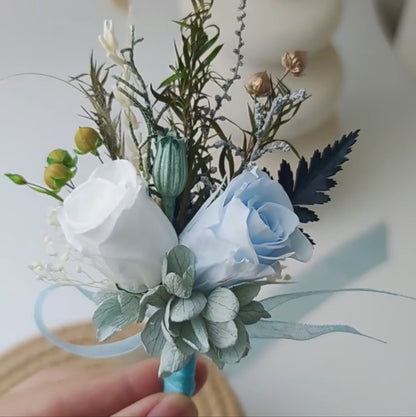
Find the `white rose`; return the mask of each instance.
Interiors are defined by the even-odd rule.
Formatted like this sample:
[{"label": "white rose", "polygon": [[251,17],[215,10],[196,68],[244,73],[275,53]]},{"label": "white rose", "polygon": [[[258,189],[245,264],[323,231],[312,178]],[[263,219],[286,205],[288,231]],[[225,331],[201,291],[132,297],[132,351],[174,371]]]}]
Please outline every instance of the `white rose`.
[{"label": "white rose", "polygon": [[84,255],[92,259],[105,268],[108,278],[128,291],[139,292],[160,284],[162,260],[166,252],[176,245],[178,240],[175,230],[163,212],[149,196],[146,181],[138,176],[133,165],[128,160],[117,160],[103,164],[94,171],[86,182],[76,187],[57,210],[57,217],[68,243]]}]

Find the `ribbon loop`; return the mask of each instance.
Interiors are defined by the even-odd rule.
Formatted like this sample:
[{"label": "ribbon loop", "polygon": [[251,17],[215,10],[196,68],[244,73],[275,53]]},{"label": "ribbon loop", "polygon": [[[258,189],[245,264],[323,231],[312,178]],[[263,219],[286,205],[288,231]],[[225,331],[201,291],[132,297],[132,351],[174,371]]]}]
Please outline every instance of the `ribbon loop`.
[{"label": "ribbon loop", "polygon": [[[97,359],[102,359],[115,357],[124,355],[133,351],[140,347],[142,344],[140,333],[120,341],[102,344],[90,345],[81,345],[69,343],[58,339],[49,331],[44,321],[43,314],[43,308],[46,300],[52,292],[64,286],[52,286],[42,291],[38,297],[35,304],[34,318],[37,326],[41,334],[48,340],[56,346],[64,350],[69,353],[88,358]],[[93,293],[84,289],[76,287],[81,293],[92,301]]]}]

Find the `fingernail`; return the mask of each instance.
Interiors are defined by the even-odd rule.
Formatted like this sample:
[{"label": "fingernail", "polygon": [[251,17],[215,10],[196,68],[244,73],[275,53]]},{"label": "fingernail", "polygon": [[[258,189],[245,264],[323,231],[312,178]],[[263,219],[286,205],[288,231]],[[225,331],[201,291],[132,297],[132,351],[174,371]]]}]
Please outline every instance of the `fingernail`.
[{"label": "fingernail", "polygon": [[181,416],[186,417],[190,417],[197,416],[198,414],[196,407],[191,399],[182,394],[166,394],[160,402],[148,413],[148,417],[167,417],[165,416],[177,417]]}]

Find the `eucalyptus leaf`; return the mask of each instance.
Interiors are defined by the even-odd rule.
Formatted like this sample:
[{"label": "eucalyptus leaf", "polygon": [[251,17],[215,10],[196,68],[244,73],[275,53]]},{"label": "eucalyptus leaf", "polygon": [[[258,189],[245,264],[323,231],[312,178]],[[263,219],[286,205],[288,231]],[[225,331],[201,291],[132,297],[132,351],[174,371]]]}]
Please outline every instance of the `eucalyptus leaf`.
[{"label": "eucalyptus leaf", "polygon": [[183,323],[184,322],[174,322],[170,321],[169,324],[169,333],[172,337],[176,338],[180,336]]},{"label": "eucalyptus leaf", "polygon": [[100,342],[104,341],[130,324],[136,321],[137,317],[137,313],[123,314],[122,309],[117,296],[108,298],[99,305],[95,311],[93,317],[93,322],[97,329],[97,338]]},{"label": "eucalyptus leaf", "polygon": [[170,297],[170,295],[164,286],[160,285],[147,291],[142,297],[140,301],[138,316],[138,321],[140,322],[144,320],[147,307],[150,305],[158,309],[163,309],[166,305]]},{"label": "eucalyptus leaf", "polygon": [[295,323],[280,321],[275,321],[261,320],[254,325],[246,327],[250,337],[255,338],[273,338],[280,339],[303,340],[309,340],[329,333],[338,332],[354,334],[366,337],[381,342],[380,340],[364,334],[352,327],[347,325],[315,325],[299,323]]},{"label": "eucalyptus leaf", "polygon": [[181,298],[189,298],[191,295],[194,282],[194,278],[193,267],[189,267],[182,276],[174,272],[168,272],[163,281],[166,288],[169,293]]},{"label": "eucalyptus leaf", "polygon": [[100,290],[95,293],[93,297],[93,301],[96,305],[100,305],[101,304],[105,301],[110,298],[116,298],[118,295],[118,291]]},{"label": "eucalyptus leaf", "polygon": [[163,348],[161,354],[161,358],[159,370],[159,377],[164,378],[181,369],[190,361],[191,355],[186,355],[173,343],[166,343]]},{"label": "eucalyptus leaf", "polygon": [[221,361],[228,364],[238,363],[241,359],[247,355],[250,349],[250,343],[248,334],[246,328],[241,320],[236,319],[235,322],[238,332],[238,337],[236,342],[233,346],[226,348],[218,350],[218,354]]},{"label": "eucalyptus leaf", "polygon": [[184,322],[181,331],[181,337],[184,342],[193,348],[200,353],[204,353],[208,352],[210,348],[208,338],[208,333],[204,321],[200,317],[194,318],[194,322],[192,325],[191,321]]},{"label": "eucalyptus leaf", "polygon": [[251,282],[251,283],[242,284],[231,288],[232,292],[235,294],[238,299],[240,307],[240,308],[250,303],[258,294],[260,290],[261,286],[260,284],[255,282]]},{"label": "eucalyptus leaf", "polygon": [[238,299],[234,293],[230,289],[221,287],[218,287],[210,293],[208,297],[208,301],[206,306],[202,313],[201,313],[203,317],[212,322],[227,322],[233,320],[237,316],[239,309],[239,304]]},{"label": "eucalyptus leaf", "polygon": [[209,341],[214,345],[219,348],[227,348],[234,345],[236,343],[238,336],[238,332],[237,327],[233,320],[225,322],[216,322],[206,321],[206,325],[208,333]]},{"label": "eucalyptus leaf", "polygon": [[189,267],[195,265],[195,257],[191,250],[183,245],[177,245],[168,252],[165,257],[162,266],[162,277],[165,277],[169,272],[173,272],[180,276],[182,276]]},{"label": "eucalyptus leaf", "polygon": [[198,316],[190,320],[191,325],[195,335],[199,341],[199,342],[201,346],[201,353],[205,353],[204,350],[209,350],[209,346],[208,333],[205,321],[202,317]]},{"label": "eucalyptus leaf", "polygon": [[253,301],[248,304],[242,307],[239,312],[238,317],[243,323],[247,325],[254,324],[262,318],[270,318],[271,316],[264,308],[262,304],[256,301]]},{"label": "eucalyptus leaf", "polygon": [[166,342],[162,329],[163,314],[164,314],[163,310],[158,310],[150,317],[145,326],[141,334],[142,341],[144,346],[149,354],[153,356],[160,356],[162,352],[164,346]]},{"label": "eucalyptus leaf", "polygon": [[120,305],[122,314],[125,315],[137,317],[139,312],[140,302],[140,297],[130,294],[126,292],[121,292],[118,296],[118,301]]},{"label": "eucalyptus leaf", "polygon": [[171,296],[168,302],[164,311],[163,318],[161,325],[162,331],[164,335],[166,340],[170,343],[174,343],[174,339],[177,335],[175,333],[171,332],[170,325],[170,315],[171,305],[175,298],[174,296]]},{"label": "eucalyptus leaf", "polygon": [[186,299],[178,298],[172,302],[170,314],[170,319],[175,322],[181,322],[192,319],[200,314],[207,304],[207,300],[203,293],[196,291],[194,291],[190,297]]},{"label": "eucalyptus leaf", "polygon": [[200,351],[198,346],[195,342],[194,338],[184,334],[181,339],[189,348],[194,349],[194,350],[199,352]]},{"label": "eucalyptus leaf", "polygon": [[176,338],[174,342],[177,348],[185,355],[193,355],[194,353],[198,351],[198,347],[194,344],[192,342],[190,343],[186,341],[182,338]]}]

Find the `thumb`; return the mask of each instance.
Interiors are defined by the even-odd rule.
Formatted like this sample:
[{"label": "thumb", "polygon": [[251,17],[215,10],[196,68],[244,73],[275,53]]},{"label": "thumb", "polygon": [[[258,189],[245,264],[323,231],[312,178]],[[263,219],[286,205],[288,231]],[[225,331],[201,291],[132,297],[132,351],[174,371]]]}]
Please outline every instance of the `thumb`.
[{"label": "thumb", "polygon": [[189,417],[198,416],[197,408],[190,398],[182,394],[164,393],[157,393],[144,398],[125,408],[114,415],[114,417],[124,417],[128,416],[143,417],[164,417],[168,416],[175,417]]}]

